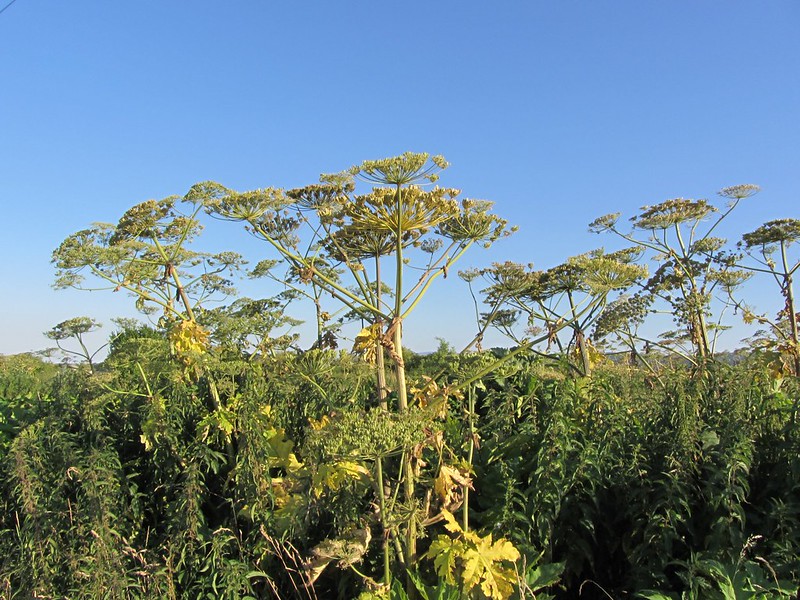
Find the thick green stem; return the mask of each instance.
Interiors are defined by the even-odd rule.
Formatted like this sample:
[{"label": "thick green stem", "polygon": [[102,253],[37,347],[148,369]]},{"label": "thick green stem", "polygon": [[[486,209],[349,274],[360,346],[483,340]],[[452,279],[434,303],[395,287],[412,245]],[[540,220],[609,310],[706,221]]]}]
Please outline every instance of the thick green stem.
[{"label": "thick green stem", "polygon": [[800,375],[800,336],[798,332],[798,326],[793,289],[792,272],[788,267],[785,241],[782,240],[780,245],[784,274],[784,292],[786,300],[786,310],[790,325],[792,344],[794,375]]},{"label": "thick green stem", "polygon": [[693,297],[698,303],[698,306],[691,307],[691,326],[693,329],[693,340],[695,343],[699,358],[704,359],[708,358],[710,354],[710,347],[708,335],[708,330],[706,321],[702,306],[699,303],[700,296],[694,286],[691,291]]},{"label": "thick green stem", "polygon": [[587,378],[591,373],[591,362],[589,356],[588,345],[577,314],[577,308],[575,304],[571,290],[567,290],[567,295],[573,319],[573,326],[576,344],[581,361],[583,370],[582,375]]},{"label": "thick green stem", "polygon": [[384,585],[391,588],[391,572],[390,535],[385,503],[385,494],[383,474],[382,457],[378,457],[376,463],[378,495],[380,510],[380,517],[382,532],[382,547],[383,557]]},{"label": "thick green stem", "polygon": [[[386,376],[384,348],[379,345],[376,351],[376,368],[377,390],[379,407],[383,410],[388,410]],[[381,328],[379,335],[383,333]]]},{"label": "thick green stem", "polygon": [[[408,410],[408,404],[405,369],[403,358],[402,333],[403,276],[404,267],[403,256],[402,189],[400,184],[396,184],[396,191],[395,195],[397,220],[395,233],[396,237],[395,247],[396,263],[395,303],[392,323],[393,333],[394,356],[398,405],[400,412]],[[416,516],[414,512],[415,482],[411,452],[407,449],[402,455],[402,467],[405,472],[403,481],[404,491],[404,498],[411,512],[407,525],[405,535],[405,559],[406,565],[415,565],[417,556],[416,545]],[[413,582],[409,579],[406,583],[408,594],[414,594]]]},{"label": "thick green stem", "polygon": [[322,318],[322,309],[320,300],[320,296],[317,292],[317,287],[314,285],[314,298],[317,333],[317,338],[316,345],[320,350],[323,346],[323,342],[324,322]]},{"label": "thick green stem", "polygon": [[576,329],[575,336],[576,334],[576,342],[582,362],[582,368],[583,370],[582,375],[585,377],[590,377],[592,368],[587,341],[585,335],[582,330]]},{"label": "thick green stem", "polygon": [[[475,443],[475,425],[474,421],[475,411],[475,402],[474,387],[470,386],[467,391],[468,411],[468,439],[467,462],[471,469],[473,463]],[[462,528],[465,532],[469,531],[469,485],[464,484],[463,487]]]},{"label": "thick green stem", "polygon": [[189,320],[195,321],[195,317],[191,305],[191,303],[179,278],[176,268],[170,262],[167,266],[167,274],[172,277],[183,305]]},{"label": "thick green stem", "polygon": [[[382,410],[388,410],[386,376],[384,347],[379,344],[376,350],[376,367],[377,389],[379,405]],[[376,280],[376,293],[375,291],[376,304],[380,309],[381,305],[381,287],[380,254],[376,254],[375,258]],[[378,334],[383,336],[383,328],[382,324]]]},{"label": "thick green stem", "polygon": [[[406,529],[406,564],[413,565],[416,561],[416,518],[413,512],[415,493],[415,480],[411,452],[407,449],[402,455],[403,468],[405,472],[404,480],[404,498],[412,510]],[[408,406],[405,375],[405,368],[402,356],[402,340],[401,325],[396,323],[394,334],[394,345],[396,354],[395,361],[395,366],[397,382],[398,406],[399,411],[408,411]]]},{"label": "thick green stem", "polygon": [[402,336],[402,323],[394,323],[393,343],[395,352],[394,358],[398,401],[398,407],[400,411],[404,411],[408,409],[408,405],[406,379],[405,368],[403,357]]},{"label": "thick green stem", "polygon": [[397,378],[398,406],[401,411],[406,410],[408,406],[405,376],[405,369],[402,357],[402,322],[401,318],[403,298],[403,235],[401,217],[402,219],[402,189],[398,183],[396,191],[396,212],[397,216],[396,231],[396,268],[395,303],[392,326],[394,328],[395,364]]}]

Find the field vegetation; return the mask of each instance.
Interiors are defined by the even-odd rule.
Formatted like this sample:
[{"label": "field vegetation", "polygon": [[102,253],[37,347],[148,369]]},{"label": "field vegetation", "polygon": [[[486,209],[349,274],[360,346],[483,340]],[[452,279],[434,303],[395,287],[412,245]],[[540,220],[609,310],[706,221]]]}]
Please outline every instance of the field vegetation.
[{"label": "field vegetation", "polygon": [[[800,588],[800,349],[794,291],[800,220],[770,221],[732,241],[714,236],[728,215],[759,190],[751,184],[722,189],[720,201],[673,199],[644,208],[623,227],[618,214],[597,218],[589,228],[624,247],[583,253],[547,270],[505,261],[483,269],[459,269],[463,257],[515,232],[489,203],[436,184],[447,163],[442,157],[408,153],[398,157],[367,162],[299,189],[237,192],[215,182],[198,183],[183,196],[136,204],[114,224],[95,224],[66,238],[53,254],[57,287],[108,290],[133,301],[145,320],[119,319],[110,333],[104,359],[85,339],[99,324],[83,315],[55,325],[49,333],[66,359],[60,364],[29,355],[0,357],[0,598],[105,599],[320,599],[599,598],[682,599],[797,598]],[[403,346],[404,323],[438,281],[451,275],[463,279],[464,299],[475,304],[475,336],[459,351],[443,340],[433,354],[417,355]],[[234,251],[202,252],[202,225],[217,220],[259,239],[268,258],[252,265]],[[773,316],[748,303],[742,283],[753,276],[771,282],[782,308]],[[719,353],[718,339],[733,317],[759,327],[745,349]],[[271,296],[243,298],[234,287],[242,275],[261,280]],[[304,347],[295,331],[298,310],[315,326],[315,339]],[[508,337],[504,348],[483,347],[490,329]],[[655,337],[649,324],[666,316],[671,326]]]}]

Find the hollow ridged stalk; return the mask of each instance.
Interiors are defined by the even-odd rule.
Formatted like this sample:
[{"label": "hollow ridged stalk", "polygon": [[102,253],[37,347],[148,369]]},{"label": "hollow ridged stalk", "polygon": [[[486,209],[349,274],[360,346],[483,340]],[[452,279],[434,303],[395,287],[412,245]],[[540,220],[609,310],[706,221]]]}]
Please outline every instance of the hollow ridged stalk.
[{"label": "hollow ridged stalk", "polygon": [[390,590],[391,586],[391,568],[390,539],[385,503],[385,494],[383,472],[382,457],[379,456],[376,460],[376,471],[379,503],[380,509],[380,517],[382,532],[382,547],[383,559],[384,583]]},{"label": "hollow ridged stalk", "polygon": [[[475,438],[475,424],[474,420],[475,412],[475,404],[474,387],[470,386],[467,391],[468,407],[467,405],[468,415],[468,449],[467,462],[471,470],[474,458]],[[469,484],[464,484],[463,489],[462,528],[465,532],[469,531]]]},{"label": "hollow ridged stalk", "polygon": [[[396,267],[395,304],[392,324],[396,381],[398,404],[398,410],[402,412],[408,410],[408,404],[405,369],[403,358],[402,333],[403,275],[403,252],[402,191],[401,184],[396,184],[396,212],[397,218],[395,234],[396,238]],[[402,456],[404,498],[409,507],[413,506],[415,491],[415,484],[411,453],[407,449]],[[412,512],[407,523],[405,539],[405,559],[406,565],[414,565],[416,561],[416,515]],[[406,582],[409,594],[413,594],[413,583],[410,579]]]},{"label": "hollow ridged stalk", "polygon": [[782,240],[780,245],[784,274],[784,284],[787,316],[789,320],[792,343],[794,373],[796,376],[800,375],[800,335],[798,331],[798,326],[793,289],[792,270],[789,268],[788,263],[786,249],[786,243]]},{"label": "hollow ridged stalk", "polygon": [[394,321],[392,325],[394,332],[393,340],[396,355],[395,362],[395,367],[397,379],[398,408],[402,411],[407,410],[408,406],[405,372],[405,368],[402,356],[402,324],[401,317],[402,313],[403,283],[403,252],[402,209],[402,192],[401,187],[398,183],[396,191],[396,211],[397,215],[396,232],[396,275]]},{"label": "hollow ridged stalk", "polygon": [[582,366],[583,371],[582,375],[588,377],[591,373],[591,364],[589,356],[588,347],[585,336],[578,318],[576,306],[573,297],[572,292],[568,290],[567,294],[574,323],[575,340]]},{"label": "hollow ridged stalk", "polygon": [[[379,344],[376,350],[376,367],[377,389],[379,405],[382,410],[388,410],[385,360],[384,347]],[[375,255],[376,283],[376,287],[375,304],[380,310],[381,306],[381,288],[380,253]],[[378,335],[383,336],[383,325],[381,325]]]}]

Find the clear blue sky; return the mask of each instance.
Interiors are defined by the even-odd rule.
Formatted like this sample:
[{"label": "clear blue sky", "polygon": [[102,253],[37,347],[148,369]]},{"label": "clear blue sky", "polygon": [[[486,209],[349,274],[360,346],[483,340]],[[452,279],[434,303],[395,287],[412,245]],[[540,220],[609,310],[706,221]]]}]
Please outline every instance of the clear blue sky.
[{"label": "clear blue sky", "polygon": [[[721,187],[742,183],[760,184],[764,191],[744,205],[727,230],[734,238],[771,218],[800,216],[800,1],[676,1],[364,2],[159,1],[17,0],[0,15],[0,196],[3,208],[0,313],[0,354],[36,350],[51,345],[40,333],[68,317],[89,314],[107,323],[111,316],[132,314],[131,303],[119,294],[53,291],[50,252],[69,234],[95,221],[116,221],[125,209],[143,200],[184,193],[196,181],[212,179],[237,189],[267,186],[294,187],[367,159],[413,150],[443,154],[453,164],[441,181],[473,197],[496,200],[496,211],[521,227],[519,233],[486,252],[477,249],[465,258],[462,268],[506,259],[550,267],[570,256],[613,241],[588,234],[586,225],[598,215],[619,211],[628,216],[641,206],[676,197],[713,197]],[[457,278],[449,278],[408,326],[407,339],[415,350],[434,348],[436,335],[460,344],[473,330],[465,288]],[[229,244],[235,249],[246,237],[231,226]]]}]

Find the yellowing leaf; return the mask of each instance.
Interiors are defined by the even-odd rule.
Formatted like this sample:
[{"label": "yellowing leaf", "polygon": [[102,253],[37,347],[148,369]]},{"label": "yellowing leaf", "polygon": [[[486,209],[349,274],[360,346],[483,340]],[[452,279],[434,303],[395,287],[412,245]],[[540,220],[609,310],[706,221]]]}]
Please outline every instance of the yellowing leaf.
[{"label": "yellowing leaf", "polygon": [[482,537],[473,532],[464,532],[449,511],[443,510],[442,514],[447,530],[458,535],[455,539],[440,534],[423,557],[433,559],[435,569],[438,575],[450,583],[461,587],[463,591],[468,593],[477,587],[483,597],[493,600],[506,600],[513,594],[517,583],[517,577],[513,568],[507,564],[519,560],[520,554],[510,541],[503,539],[493,541],[491,534]]},{"label": "yellowing leaf", "polygon": [[447,536],[439,535],[431,544],[428,551],[423,558],[433,559],[435,569],[437,574],[450,584],[457,585],[457,581],[455,577],[455,572],[457,564],[457,560],[460,556],[462,552],[460,545]]},{"label": "yellowing leaf", "polygon": [[448,465],[442,465],[439,473],[434,482],[434,491],[440,499],[444,507],[448,509],[459,503],[462,498],[462,491],[464,487],[472,487],[471,479],[468,474],[463,474],[459,470]]},{"label": "yellowing leaf", "polygon": [[412,386],[409,391],[413,396],[418,405],[423,408],[431,407],[434,413],[442,418],[446,417],[448,404],[448,399],[452,397],[457,400],[464,400],[463,392],[449,385],[439,386],[433,378],[427,376],[423,376],[424,382],[421,386]]},{"label": "yellowing leaf", "polygon": [[354,482],[369,478],[370,474],[368,469],[358,463],[347,461],[342,461],[334,463],[321,465],[319,469],[314,475],[312,479],[311,490],[315,497],[319,498],[325,490],[337,491],[348,481]]},{"label": "yellowing leaf", "polygon": [[209,346],[209,332],[193,320],[181,320],[172,327],[169,333],[169,340],[172,348],[178,358],[185,361],[189,361],[193,355],[201,354],[207,351]]},{"label": "yellowing leaf", "polygon": [[517,582],[517,576],[515,571],[511,568],[494,565],[492,569],[486,571],[481,584],[481,589],[488,598],[499,599],[504,599],[508,598],[514,593],[514,589]]},{"label": "yellowing leaf", "polygon": [[272,429],[267,433],[268,437],[268,442],[277,459],[275,466],[283,467],[290,471],[300,468],[302,465],[298,460],[293,452],[294,443],[287,438],[283,429]]},{"label": "yellowing leaf", "polygon": [[441,513],[445,521],[445,528],[449,531],[455,533],[462,533],[462,530],[460,526],[452,513],[445,509]]},{"label": "yellowing leaf", "polygon": [[381,326],[378,322],[362,329],[356,336],[353,348],[353,352],[362,354],[365,361],[371,364],[375,364],[377,356],[377,349],[380,343],[381,337]]},{"label": "yellowing leaf", "polygon": [[516,562],[520,557],[520,553],[511,542],[502,538],[493,543],[491,533],[487,537],[483,538],[479,546],[479,550],[481,554],[487,560],[495,562],[504,561]]},{"label": "yellowing leaf", "polygon": [[463,567],[462,578],[467,589],[480,585],[482,591],[489,598],[500,600],[507,598],[513,593],[516,580],[516,576],[513,570],[502,565],[502,561],[515,561],[519,559],[519,553],[510,542],[501,539],[493,544],[491,533],[466,552],[463,558]]}]

